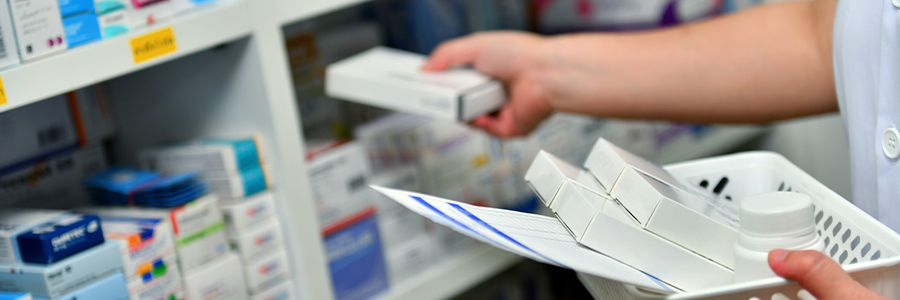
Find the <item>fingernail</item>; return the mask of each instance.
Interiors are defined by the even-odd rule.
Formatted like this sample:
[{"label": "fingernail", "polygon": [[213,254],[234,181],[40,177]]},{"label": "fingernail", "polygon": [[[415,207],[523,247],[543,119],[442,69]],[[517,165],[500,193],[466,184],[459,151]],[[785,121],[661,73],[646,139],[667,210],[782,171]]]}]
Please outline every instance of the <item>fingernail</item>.
[{"label": "fingernail", "polygon": [[776,249],[771,251],[769,255],[770,255],[771,259],[776,263],[780,263],[784,261],[786,257],[789,252],[788,250],[780,249]]}]

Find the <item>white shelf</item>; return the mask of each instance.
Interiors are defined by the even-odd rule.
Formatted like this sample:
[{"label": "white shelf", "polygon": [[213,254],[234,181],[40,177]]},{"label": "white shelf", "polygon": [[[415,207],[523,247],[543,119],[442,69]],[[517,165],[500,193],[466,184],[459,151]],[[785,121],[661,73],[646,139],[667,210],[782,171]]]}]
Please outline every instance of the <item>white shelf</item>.
[{"label": "white shelf", "polygon": [[[20,65],[0,72],[8,103],[0,106],[0,113],[9,110],[95,83],[100,82],[178,58],[250,35],[252,28],[247,9],[247,1],[220,1],[221,3],[202,8],[189,14],[177,17],[168,22],[161,22],[149,28],[123,36],[78,47],[59,54]],[[131,38],[157,29],[173,26],[177,48],[175,52],[147,62],[135,64],[131,53],[130,42]]]},{"label": "white shelf", "polygon": [[503,271],[523,259],[522,257],[487,245],[482,245],[468,252],[458,255],[429,268],[422,273],[391,287],[388,291],[375,298],[382,300],[405,300],[447,299],[467,290]]},{"label": "white shelf", "polygon": [[281,19],[283,25],[312,18],[321,15],[344,8],[370,1],[371,0],[336,0],[320,1],[298,0],[279,0],[280,10],[282,14]]}]

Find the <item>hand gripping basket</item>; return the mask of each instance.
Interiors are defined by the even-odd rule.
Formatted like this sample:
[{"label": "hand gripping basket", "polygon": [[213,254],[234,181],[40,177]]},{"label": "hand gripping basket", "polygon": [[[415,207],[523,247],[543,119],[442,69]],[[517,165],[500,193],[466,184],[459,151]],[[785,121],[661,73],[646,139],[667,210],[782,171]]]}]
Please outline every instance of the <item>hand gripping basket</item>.
[{"label": "hand gripping basket", "polygon": [[[861,284],[891,299],[900,299],[900,236],[822,184],[780,155],[769,152],[748,152],[685,162],[666,166],[672,174],[685,180],[689,183],[711,191],[721,199],[738,207],[740,199],[755,194],[773,191],[791,191],[810,195],[815,205],[815,219],[819,233],[826,243],[826,253],[841,265]],[[580,273],[579,277],[596,299],[814,299],[807,292],[802,290],[796,282],[773,278],[703,290],[669,295],[663,295],[646,291],[614,281]]]}]

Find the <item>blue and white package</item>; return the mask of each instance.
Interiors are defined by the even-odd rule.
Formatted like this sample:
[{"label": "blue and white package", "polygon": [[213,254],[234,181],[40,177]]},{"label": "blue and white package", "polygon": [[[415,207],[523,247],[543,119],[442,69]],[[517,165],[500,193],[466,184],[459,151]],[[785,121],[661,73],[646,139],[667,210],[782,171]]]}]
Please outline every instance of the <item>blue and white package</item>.
[{"label": "blue and white package", "polygon": [[94,0],[58,0],[59,8],[61,16],[65,18],[75,14],[91,11],[94,11]]},{"label": "blue and white package", "polygon": [[99,21],[97,15],[92,11],[87,11],[82,13],[65,17],[62,21],[69,48],[76,47],[90,42],[102,40],[102,36]]},{"label": "blue and white package", "polygon": [[95,8],[103,38],[103,39],[107,39],[130,32],[126,11],[126,7],[123,3],[116,1],[95,0]]},{"label": "blue and white package", "polygon": [[327,227],[323,235],[336,298],[342,300],[368,299],[377,294],[388,289],[389,285],[380,237],[375,216],[374,209],[368,209],[343,221],[339,222],[340,226],[332,227]]},{"label": "blue and white package", "polygon": [[49,265],[33,264],[8,264],[0,263],[0,278],[0,290],[23,292],[30,292],[35,297],[56,298],[83,284],[109,275],[116,272],[121,272],[123,266],[118,245],[114,243],[104,243],[74,255],[63,260]]},{"label": "blue and white package", "polygon": [[203,139],[182,144],[170,145],[144,150],[139,153],[139,159],[142,167],[169,173],[182,172],[190,170],[215,171],[238,171],[250,169],[261,165],[261,158],[258,143],[255,138],[241,138],[237,139]]},{"label": "blue and white package", "polygon": [[167,176],[151,171],[120,167],[112,167],[101,173],[88,178],[85,182],[95,201],[100,204],[117,205],[136,205],[158,207],[170,207],[185,204],[206,194],[207,190],[206,185],[199,180],[199,172],[186,172]]},{"label": "blue and white package", "polygon": [[55,298],[39,297],[35,297],[34,300],[71,300],[92,299],[115,300],[128,300],[129,296],[124,276],[120,272],[116,272],[111,275],[88,284],[64,295]]},{"label": "blue and white package", "polygon": [[17,236],[17,241],[22,261],[30,263],[47,264],[53,263],[92,247],[103,243],[104,239],[99,218],[93,215],[67,214],[67,215],[46,223],[35,226],[31,230]]},{"label": "blue and white package", "polygon": [[16,292],[10,292],[0,291],[0,300],[32,300],[32,296],[28,293]]},{"label": "blue and white package", "polygon": [[17,236],[26,232],[33,227],[45,222],[47,222],[64,215],[66,211],[50,210],[4,209],[0,214],[0,264],[5,263],[20,263],[22,262],[18,245]]}]

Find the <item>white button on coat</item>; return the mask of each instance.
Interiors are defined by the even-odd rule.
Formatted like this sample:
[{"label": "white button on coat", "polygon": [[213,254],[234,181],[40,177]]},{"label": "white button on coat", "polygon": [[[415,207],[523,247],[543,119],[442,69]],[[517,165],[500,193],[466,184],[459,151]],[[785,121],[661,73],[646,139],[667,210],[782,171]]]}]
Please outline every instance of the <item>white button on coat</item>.
[{"label": "white button on coat", "polygon": [[[882,137],[882,149],[887,157],[891,159],[895,159],[900,157],[900,131],[896,128],[892,127],[885,130]],[[895,4],[898,0],[894,0]]]}]

